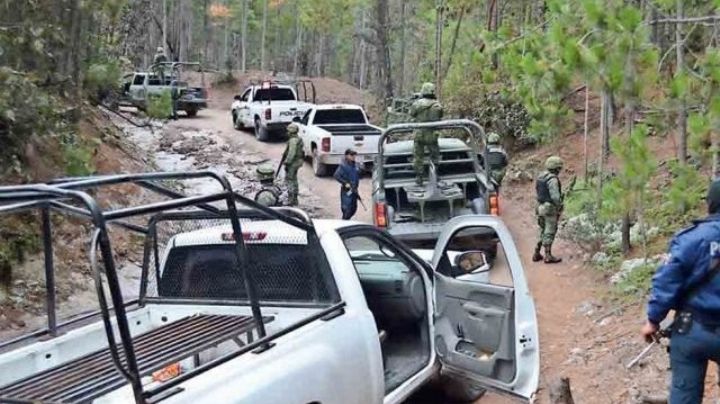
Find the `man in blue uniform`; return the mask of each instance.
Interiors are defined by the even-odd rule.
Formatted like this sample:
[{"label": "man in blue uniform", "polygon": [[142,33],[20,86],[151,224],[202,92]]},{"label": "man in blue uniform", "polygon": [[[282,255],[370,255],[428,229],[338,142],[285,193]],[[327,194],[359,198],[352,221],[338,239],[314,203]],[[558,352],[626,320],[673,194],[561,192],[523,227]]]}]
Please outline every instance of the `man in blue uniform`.
[{"label": "man in blue uniform", "polygon": [[358,198],[359,198],[358,190],[360,177],[360,172],[356,162],[356,158],[357,152],[351,149],[346,149],[344,161],[340,164],[334,174],[334,178],[341,184],[341,201],[342,219],[347,220],[351,219],[357,211]]},{"label": "man in blue uniform", "polygon": [[672,309],[676,312],[670,345],[670,357],[672,372],[672,381],[669,404],[702,403],[705,377],[710,360],[720,364],[720,276],[717,269],[720,264],[720,180],[716,180],[710,187],[707,198],[709,216],[695,222],[691,227],[676,234],[670,243],[669,254],[664,264],[660,266],[652,280],[652,289],[647,311],[648,319],[642,330],[643,337],[648,341],[654,339],[661,323]]}]

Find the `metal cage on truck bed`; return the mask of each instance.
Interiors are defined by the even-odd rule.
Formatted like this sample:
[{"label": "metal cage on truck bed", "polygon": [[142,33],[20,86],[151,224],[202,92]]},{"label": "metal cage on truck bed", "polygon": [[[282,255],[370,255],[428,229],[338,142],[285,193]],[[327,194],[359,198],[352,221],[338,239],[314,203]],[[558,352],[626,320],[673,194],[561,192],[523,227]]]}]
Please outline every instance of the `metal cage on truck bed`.
[{"label": "metal cage on truck bed", "polygon": [[[23,403],[58,402],[87,402],[129,384],[136,403],[156,402],[181,391],[178,385],[188,379],[250,351],[259,352],[272,348],[274,340],[304,325],[342,310],[344,305],[326,271],[310,273],[305,266],[291,264],[303,261],[315,269],[328,265],[325,257],[317,254],[322,248],[309,216],[296,209],[269,209],[234,192],[226,178],[211,171],[192,172],[132,174],[63,179],[48,184],[0,186],[0,215],[39,211],[45,261],[47,328],[0,344],[1,351],[41,337],[57,337],[60,331],[100,315],[108,345],[0,387],[0,402]],[[201,301],[171,292],[185,289],[172,285],[163,285],[160,273],[160,252],[172,237],[224,225],[228,236],[223,248],[227,266],[223,275],[232,278],[231,295],[208,295]],[[61,323],[57,322],[55,273],[53,255],[53,227],[51,217],[53,213],[83,218],[91,222],[90,260],[100,311]],[[242,229],[255,220],[271,220],[304,232],[307,247],[281,268],[289,281],[284,283],[271,279],[258,282],[251,244]],[[108,230],[109,225],[118,226],[144,237],[144,253],[139,300],[124,301]],[[149,303],[232,304],[249,306],[251,315],[223,315],[199,313],[171,321],[163,317],[161,326],[131,335],[128,313]],[[274,320],[271,316],[263,316],[261,305],[271,304],[272,298],[285,299],[288,288],[306,289],[312,306],[319,311],[271,335],[267,334],[265,325]],[[133,185],[169,199],[140,205],[104,210],[92,195],[102,187]],[[188,197],[164,185],[162,181],[178,181],[209,178],[220,184],[221,192]],[[142,379],[179,361],[195,357],[196,367],[149,389],[143,386]],[[235,342],[237,349],[200,365],[198,353],[227,341]],[[147,226],[130,220],[150,216]],[[245,205],[247,209],[237,209],[236,202]],[[223,209],[213,203],[223,203]]]}]

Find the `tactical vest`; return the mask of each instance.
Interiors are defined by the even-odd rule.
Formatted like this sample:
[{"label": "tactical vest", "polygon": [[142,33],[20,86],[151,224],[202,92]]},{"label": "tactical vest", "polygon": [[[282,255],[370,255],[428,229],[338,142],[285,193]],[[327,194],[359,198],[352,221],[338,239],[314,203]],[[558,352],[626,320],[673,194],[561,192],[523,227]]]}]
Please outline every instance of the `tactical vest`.
[{"label": "tactical vest", "polygon": [[427,98],[423,98],[415,102],[415,106],[414,117],[417,122],[431,122],[441,120],[443,115],[443,110],[441,104],[436,100]]},{"label": "tactical vest", "polygon": [[488,148],[488,165],[490,169],[501,169],[506,167],[508,163],[506,154],[499,148],[493,147]]},{"label": "tactical vest", "polygon": [[304,145],[302,139],[296,136],[292,136],[287,142],[296,142],[295,152],[295,156],[287,155],[286,158],[285,164],[288,165],[294,164],[298,162],[302,162],[304,159],[304,149],[303,151]]},{"label": "tactical vest", "polygon": [[[546,172],[536,179],[536,190],[537,202],[541,204],[546,203],[554,203],[551,197],[549,187],[549,181],[554,178],[557,179],[557,175],[549,172]],[[560,183],[558,180],[558,185],[560,188]],[[561,187],[560,192],[562,193]]]}]

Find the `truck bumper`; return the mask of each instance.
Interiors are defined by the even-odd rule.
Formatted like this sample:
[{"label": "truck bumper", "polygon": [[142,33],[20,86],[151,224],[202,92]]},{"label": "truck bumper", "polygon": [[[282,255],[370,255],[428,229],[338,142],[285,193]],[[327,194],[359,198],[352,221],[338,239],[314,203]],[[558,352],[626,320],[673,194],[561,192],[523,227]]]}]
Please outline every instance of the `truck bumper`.
[{"label": "truck bumper", "polygon": [[265,126],[266,130],[270,132],[277,133],[285,133],[287,129],[288,125],[292,122],[284,122],[276,123],[278,122],[274,122],[272,123],[266,123]]},{"label": "truck bumper", "polygon": [[206,100],[192,101],[184,100],[180,99],[178,102],[178,110],[184,111],[189,110],[195,110],[206,109],[208,105]]}]

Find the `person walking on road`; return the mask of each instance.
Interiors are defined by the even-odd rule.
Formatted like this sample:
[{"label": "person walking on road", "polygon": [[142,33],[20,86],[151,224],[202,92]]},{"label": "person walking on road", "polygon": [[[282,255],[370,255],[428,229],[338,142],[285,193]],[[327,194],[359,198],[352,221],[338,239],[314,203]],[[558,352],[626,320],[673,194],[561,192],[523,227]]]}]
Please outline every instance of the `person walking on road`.
[{"label": "person walking on road", "polygon": [[286,148],[283,155],[283,159],[285,171],[285,179],[288,190],[288,206],[297,206],[298,202],[299,186],[297,174],[304,161],[304,154],[303,141],[298,135],[298,127],[295,123],[291,123],[287,128],[288,140]]},{"label": "person walking on road", "polygon": [[665,261],[657,270],[652,280],[652,287],[647,309],[647,320],[641,332],[647,343],[657,339],[659,326],[671,310],[675,310],[675,320],[671,329],[670,350],[670,361],[672,376],[669,404],[699,403],[703,402],[705,379],[709,361],[720,364],[720,179],[712,183],[706,199],[709,214],[706,218],[695,221],[692,226],[675,234],[670,243],[669,252]]},{"label": "person walking on road", "polygon": [[507,153],[504,148],[500,144],[500,136],[496,133],[490,133],[488,136],[488,167],[491,177],[499,188],[501,185],[506,173],[506,168],[508,164],[508,158]]},{"label": "person walking on road", "polygon": [[[416,176],[416,182],[418,186],[423,184],[425,172],[424,168],[425,152],[427,151],[433,164],[437,166],[440,159],[440,150],[438,142],[438,133],[432,130],[426,129],[422,129],[417,131],[414,138],[413,165]],[[421,97],[411,105],[409,113],[415,123],[439,121],[443,116],[443,108],[440,103],[436,100],[435,93],[435,87],[432,83],[426,82],[421,86]]]},{"label": "person walking on road", "polygon": [[[550,156],[545,163],[546,170],[536,179],[536,190],[537,202],[536,215],[539,228],[539,239],[536,245],[532,259],[534,262],[543,261],[547,264],[553,264],[561,262],[561,258],[553,256],[552,251],[552,247],[557,231],[559,217],[563,209],[563,197],[560,180],[558,176],[563,167],[563,162],[561,158],[557,156]],[[541,253],[541,248],[544,248],[544,257]]]},{"label": "person walking on road", "polygon": [[359,198],[358,190],[360,178],[360,172],[356,162],[357,151],[348,148],[345,152],[345,157],[342,163],[339,165],[334,174],[334,178],[341,184],[340,195],[342,218],[344,220],[348,220],[352,218],[356,212]]}]

